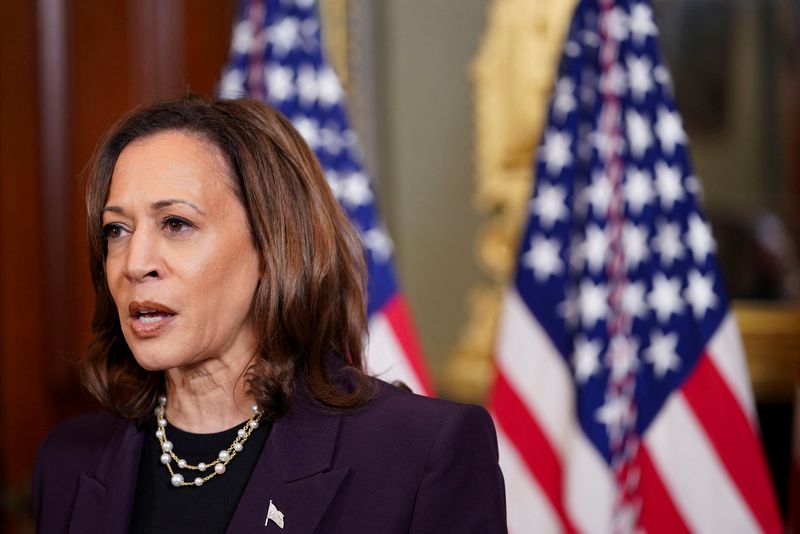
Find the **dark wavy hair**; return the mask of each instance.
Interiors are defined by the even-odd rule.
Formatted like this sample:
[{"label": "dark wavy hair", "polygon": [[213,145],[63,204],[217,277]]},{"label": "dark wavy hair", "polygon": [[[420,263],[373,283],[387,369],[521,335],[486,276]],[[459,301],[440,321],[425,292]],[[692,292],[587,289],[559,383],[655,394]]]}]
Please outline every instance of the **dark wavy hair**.
[{"label": "dark wavy hair", "polygon": [[[102,234],[102,215],[117,158],[131,141],[165,131],[178,131],[194,135],[216,145],[227,159],[237,194],[248,215],[250,230],[264,270],[250,307],[259,342],[257,355],[243,377],[249,390],[269,416],[276,419],[286,412],[298,386],[319,402],[333,408],[354,408],[369,400],[375,389],[362,368],[366,325],[364,254],[359,239],[331,192],[316,157],[288,120],[275,110],[253,99],[219,100],[188,93],[178,98],[137,108],[117,122],[102,138],[86,169],[89,263],[97,300],[91,328],[94,336],[79,369],[82,384],[103,406],[122,417],[141,418],[150,414],[165,386],[164,372],[149,372],[138,365],[123,337],[117,310],[107,284],[105,268],[106,244]],[[334,381],[329,368],[332,355],[340,358],[348,379]]]}]

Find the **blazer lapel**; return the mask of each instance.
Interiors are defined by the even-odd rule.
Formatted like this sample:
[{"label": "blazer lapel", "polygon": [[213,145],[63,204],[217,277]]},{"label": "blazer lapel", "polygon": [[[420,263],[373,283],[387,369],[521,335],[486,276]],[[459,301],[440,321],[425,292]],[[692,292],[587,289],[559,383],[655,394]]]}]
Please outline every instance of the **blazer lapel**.
[{"label": "blazer lapel", "polygon": [[[328,508],[340,485],[347,476],[349,469],[330,470],[341,418],[338,413],[323,411],[298,393],[286,415],[274,423],[262,454],[251,476],[228,529],[228,534],[240,534],[256,532],[273,533],[310,534],[317,526]],[[274,518],[266,519],[271,504],[282,515],[284,527],[280,528]]]},{"label": "blazer lapel", "polygon": [[132,421],[120,420],[108,444],[94,473],[81,475],[69,529],[69,533],[100,532],[124,533],[128,531],[134,496],[143,439],[143,434]]}]

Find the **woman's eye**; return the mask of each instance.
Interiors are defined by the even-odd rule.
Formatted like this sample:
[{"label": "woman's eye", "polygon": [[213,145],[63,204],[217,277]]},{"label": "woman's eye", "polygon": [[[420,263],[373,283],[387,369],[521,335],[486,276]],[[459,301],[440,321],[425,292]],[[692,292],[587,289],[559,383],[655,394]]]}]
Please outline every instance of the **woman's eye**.
[{"label": "woman's eye", "polygon": [[163,227],[169,232],[175,234],[183,234],[191,230],[193,226],[190,222],[178,217],[171,216],[163,219]]},{"label": "woman's eye", "polygon": [[123,236],[124,229],[121,225],[117,224],[108,224],[103,226],[102,231],[102,236],[104,240],[114,240],[118,239]]}]

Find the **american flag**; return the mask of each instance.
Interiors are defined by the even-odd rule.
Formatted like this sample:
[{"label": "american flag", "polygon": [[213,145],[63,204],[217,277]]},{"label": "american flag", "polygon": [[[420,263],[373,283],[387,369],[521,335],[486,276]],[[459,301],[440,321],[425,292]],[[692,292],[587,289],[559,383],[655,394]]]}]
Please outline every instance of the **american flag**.
[{"label": "american flag", "polygon": [[321,41],[320,21],[315,0],[242,0],[233,32],[229,60],[222,74],[219,91],[223,98],[249,97],[265,101],[288,117],[316,154],[334,194],[361,236],[368,263],[368,294],[369,340],[367,351],[368,371],[387,381],[401,380],[415,392],[426,394],[431,392],[423,360],[404,298],[398,287],[392,264],[393,244],[379,216],[371,181],[361,164],[357,137],[348,124],[344,103],[344,92],[336,74],[326,61]]},{"label": "american flag", "polygon": [[496,348],[497,379],[491,395],[508,495],[509,529],[513,534],[540,532],[779,533],[782,527],[760,442],[756,414],[741,341],[718,270],[714,239],[700,208],[701,188],[692,172],[686,137],[672,94],[670,77],[661,59],[651,5],[640,0],[580,0],[571,21],[542,139],[535,161],[535,184],[514,280],[506,292]]}]

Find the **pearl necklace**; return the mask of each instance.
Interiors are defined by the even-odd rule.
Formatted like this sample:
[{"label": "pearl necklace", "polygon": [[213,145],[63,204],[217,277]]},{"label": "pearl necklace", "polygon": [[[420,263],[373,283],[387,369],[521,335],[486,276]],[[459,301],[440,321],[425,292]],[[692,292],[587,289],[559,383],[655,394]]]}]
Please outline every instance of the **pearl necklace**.
[{"label": "pearl necklace", "polygon": [[[176,487],[187,486],[201,486],[206,482],[217,475],[221,475],[225,473],[227,465],[237,453],[242,451],[244,444],[259,424],[262,414],[257,405],[252,406],[252,415],[242,428],[237,431],[237,436],[229,447],[220,451],[216,459],[208,463],[201,462],[196,465],[190,464],[184,459],[178,457],[174,451],[172,442],[167,439],[166,431],[167,421],[165,417],[166,396],[161,395],[158,400],[159,404],[154,411],[157,424],[156,437],[159,441],[162,451],[160,458],[161,463],[165,465],[169,472],[172,485]],[[173,459],[179,468],[204,473],[210,468],[214,469],[210,474],[195,477],[193,482],[185,482],[183,474],[174,472],[172,465]]]}]

